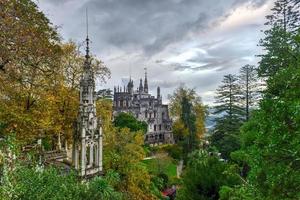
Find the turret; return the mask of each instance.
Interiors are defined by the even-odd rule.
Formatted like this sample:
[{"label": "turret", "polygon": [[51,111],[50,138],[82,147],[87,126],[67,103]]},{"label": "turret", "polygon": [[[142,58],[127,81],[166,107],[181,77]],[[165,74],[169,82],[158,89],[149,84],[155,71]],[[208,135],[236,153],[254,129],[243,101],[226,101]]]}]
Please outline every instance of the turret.
[{"label": "turret", "polygon": [[139,91],[140,93],[144,90],[143,89],[142,79],[140,79]]},{"label": "turret", "polygon": [[157,99],[160,99],[161,95],[160,97],[160,87],[158,85],[157,90]]},{"label": "turret", "polygon": [[145,74],[144,87],[144,92],[147,93],[148,93],[148,88],[147,75],[147,68],[143,68],[145,69]]},{"label": "turret", "polygon": [[127,89],[130,94],[133,94],[133,87],[134,87],[132,79],[131,81],[131,76],[130,79],[127,85]]}]

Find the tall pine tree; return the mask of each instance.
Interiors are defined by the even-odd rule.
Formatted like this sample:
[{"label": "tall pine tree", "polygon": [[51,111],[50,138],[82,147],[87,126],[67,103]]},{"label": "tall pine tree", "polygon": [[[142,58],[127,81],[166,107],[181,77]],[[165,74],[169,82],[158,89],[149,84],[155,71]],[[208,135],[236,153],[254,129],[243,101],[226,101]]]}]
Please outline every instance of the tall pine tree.
[{"label": "tall pine tree", "polygon": [[295,65],[298,59],[294,51],[297,46],[292,38],[297,32],[300,26],[300,0],[276,0],[273,10],[272,14],[267,16],[268,22],[265,24],[271,27],[271,28],[265,31],[265,38],[261,40],[259,45],[263,48],[266,53],[258,56],[262,58],[260,59],[258,71],[260,76],[268,78],[276,74],[280,69],[288,67],[289,64]]},{"label": "tall pine tree", "polygon": [[237,137],[238,132],[240,127],[243,120],[243,110],[241,106],[241,100],[240,89],[237,77],[231,74],[224,76],[223,83],[217,90],[216,101],[217,106],[215,108],[214,114],[221,116],[216,119],[216,125],[211,139],[212,145],[216,147],[221,154],[223,158],[228,159],[231,152],[239,148],[239,143]]},{"label": "tall pine tree", "polygon": [[258,78],[257,71],[253,65],[249,65],[247,64],[240,69],[239,79],[239,83],[241,91],[241,95],[242,105],[244,109],[245,113],[245,120],[248,121],[250,117],[250,112],[253,108],[258,106],[259,100],[261,96],[262,84],[262,83]]}]

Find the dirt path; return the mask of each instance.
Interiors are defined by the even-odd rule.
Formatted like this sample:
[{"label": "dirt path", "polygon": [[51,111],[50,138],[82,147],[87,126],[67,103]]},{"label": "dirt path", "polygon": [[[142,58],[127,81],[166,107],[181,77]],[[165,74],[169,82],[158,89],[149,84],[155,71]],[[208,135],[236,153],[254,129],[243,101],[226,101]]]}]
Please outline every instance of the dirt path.
[{"label": "dirt path", "polygon": [[177,178],[180,178],[181,173],[182,175],[183,165],[183,160],[180,160],[177,166]]}]

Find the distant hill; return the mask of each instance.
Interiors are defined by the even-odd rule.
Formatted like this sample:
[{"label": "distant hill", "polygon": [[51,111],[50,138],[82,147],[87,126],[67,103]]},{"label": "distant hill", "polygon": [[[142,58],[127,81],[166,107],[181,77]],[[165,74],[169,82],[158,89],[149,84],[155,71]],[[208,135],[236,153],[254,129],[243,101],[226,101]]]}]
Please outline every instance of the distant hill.
[{"label": "distant hill", "polygon": [[214,114],[213,113],[215,109],[211,107],[209,108],[208,109],[208,116],[206,118],[205,124],[206,128],[208,131],[209,132],[214,128],[215,124],[216,117],[217,118],[221,116],[222,115],[218,115]]}]

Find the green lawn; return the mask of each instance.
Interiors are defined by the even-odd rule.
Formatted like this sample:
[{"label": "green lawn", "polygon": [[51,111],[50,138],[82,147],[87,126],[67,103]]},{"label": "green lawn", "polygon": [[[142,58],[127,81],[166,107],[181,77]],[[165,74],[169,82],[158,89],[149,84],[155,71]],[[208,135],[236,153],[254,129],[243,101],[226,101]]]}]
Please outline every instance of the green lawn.
[{"label": "green lawn", "polygon": [[175,162],[171,160],[162,160],[158,161],[158,159],[154,158],[153,159],[145,160],[142,161],[146,166],[148,168],[149,172],[154,174],[165,173],[169,178],[173,178],[177,176],[177,166]]}]

